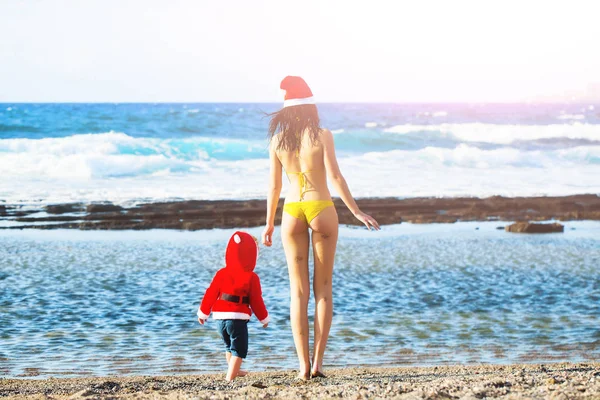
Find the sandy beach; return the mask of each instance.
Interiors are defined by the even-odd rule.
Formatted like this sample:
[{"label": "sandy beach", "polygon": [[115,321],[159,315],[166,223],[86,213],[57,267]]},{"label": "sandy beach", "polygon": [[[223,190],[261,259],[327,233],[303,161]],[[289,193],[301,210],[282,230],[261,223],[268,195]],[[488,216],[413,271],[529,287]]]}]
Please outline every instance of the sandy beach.
[{"label": "sandy beach", "polygon": [[310,399],[315,398],[332,399],[339,398],[362,399],[475,399],[490,398],[523,399],[600,399],[600,363],[561,363],[556,364],[452,366],[392,368],[347,368],[328,371],[328,378],[317,378],[307,382],[296,381],[294,371],[260,372],[253,373],[230,384],[224,381],[223,374],[173,376],[145,376],[33,380],[29,379],[0,379],[0,397],[16,399],[84,399],[105,398],[144,399],[164,398],[169,399],[196,398],[201,399]]}]

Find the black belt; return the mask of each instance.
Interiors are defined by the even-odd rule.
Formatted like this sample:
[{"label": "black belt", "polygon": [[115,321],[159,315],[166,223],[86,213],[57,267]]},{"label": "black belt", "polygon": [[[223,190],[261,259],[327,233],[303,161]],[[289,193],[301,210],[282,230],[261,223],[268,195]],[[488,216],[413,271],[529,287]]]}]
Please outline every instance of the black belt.
[{"label": "black belt", "polygon": [[221,299],[227,301],[235,303],[250,304],[250,300],[248,296],[247,296],[240,298],[240,296],[227,294],[223,292],[220,296]]}]

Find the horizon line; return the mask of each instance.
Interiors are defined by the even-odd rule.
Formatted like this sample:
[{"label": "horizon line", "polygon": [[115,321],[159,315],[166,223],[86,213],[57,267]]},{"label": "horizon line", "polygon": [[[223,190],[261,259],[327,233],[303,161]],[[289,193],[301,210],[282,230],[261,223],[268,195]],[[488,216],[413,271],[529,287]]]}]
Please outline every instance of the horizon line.
[{"label": "horizon line", "polygon": [[[517,104],[521,105],[526,104],[552,104],[557,105],[561,104],[582,105],[593,105],[600,104],[600,99],[584,101],[580,100],[548,101],[541,100],[539,101],[523,100],[517,101],[412,101],[368,101],[364,102],[358,101],[331,101],[319,102],[315,105],[324,104],[366,104],[375,105],[379,104],[384,105],[413,105],[417,104],[424,105],[442,105],[489,104],[513,105]],[[0,100],[0,104],[4,105],[29,104],[112,104],[116,105],[121,104],[267,104],[271,105],[276,104],[283,104],[283,102],[252,101],[148,101],[10,101]]]}]

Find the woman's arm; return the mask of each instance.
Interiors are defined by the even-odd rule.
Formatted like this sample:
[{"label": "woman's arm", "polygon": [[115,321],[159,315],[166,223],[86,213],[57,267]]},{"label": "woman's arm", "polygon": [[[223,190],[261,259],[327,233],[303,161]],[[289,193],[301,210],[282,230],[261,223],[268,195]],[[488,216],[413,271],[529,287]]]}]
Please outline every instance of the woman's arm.
[{"label": "woman's arm", "polygon": [[359,208],[351,194],[345,179],[340,171],[335,152],[334,142],[332,133],[325,128],[322,132],[321,136],[324,149],[324,161],[327,174],[335,189],[344,203],[358,220],[364,223],[369,230],[373,227],[374,229],[379,230],[379,226],[376,220],[367,214],[363,213]]},{"label": "woman's arm", "polygon": [[274,230],[274,221],[282,186],[282,165],[275,151],[276,147],[276,139],[272,139],[269,149],[270,157],[270,171],[269,188],[267,196],[267,207],[266,226],[262,235],[262,243],[267,246],[272,246],[272,234]]}]

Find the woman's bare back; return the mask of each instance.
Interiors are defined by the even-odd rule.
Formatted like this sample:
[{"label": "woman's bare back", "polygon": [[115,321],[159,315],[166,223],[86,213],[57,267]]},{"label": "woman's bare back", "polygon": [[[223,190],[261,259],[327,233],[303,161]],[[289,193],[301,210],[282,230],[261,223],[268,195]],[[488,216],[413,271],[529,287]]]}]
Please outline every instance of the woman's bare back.
[{"label": "woman's bare back", "polygon": [[[278,150],[277,155],[290,181],[290,187],[286,198],[286,202],[296,202],[300,200],[330,200],[331,196],[327,186],[327,173],[324,160],[324,149],[323,144],[319,137],[317,141],[313,143],[308,134],[303,134],[301,140],[301,148],[297,151]],[[273,140],[274,145],[277,146],[279,140]]]}]

